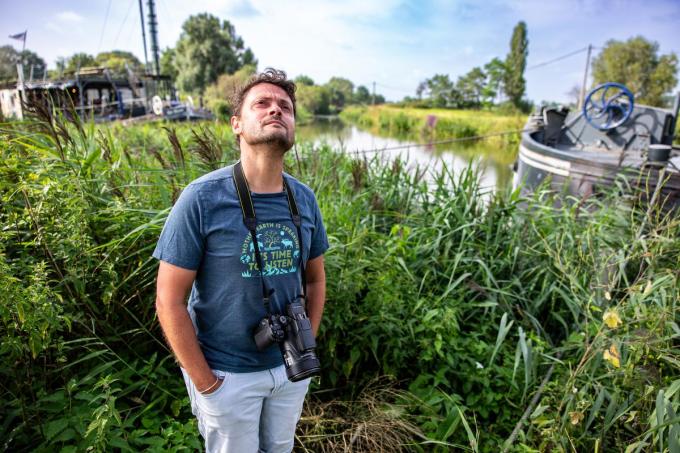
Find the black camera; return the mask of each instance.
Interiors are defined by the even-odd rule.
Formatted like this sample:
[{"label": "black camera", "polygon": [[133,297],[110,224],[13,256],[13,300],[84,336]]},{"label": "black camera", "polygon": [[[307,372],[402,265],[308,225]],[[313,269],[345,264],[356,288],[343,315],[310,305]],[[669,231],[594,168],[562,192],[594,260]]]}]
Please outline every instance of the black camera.
[{"label": "black camera", "polygon": [[262,319],[255,329],[254,338],[258,350],[262,351],[277,342],[282,354],[288,379],[293,383],[319,373],[320,369],[320,363],[315,352],[316,342],[301,297],[286,305],[286,315],[277,314],[268,316]]}]

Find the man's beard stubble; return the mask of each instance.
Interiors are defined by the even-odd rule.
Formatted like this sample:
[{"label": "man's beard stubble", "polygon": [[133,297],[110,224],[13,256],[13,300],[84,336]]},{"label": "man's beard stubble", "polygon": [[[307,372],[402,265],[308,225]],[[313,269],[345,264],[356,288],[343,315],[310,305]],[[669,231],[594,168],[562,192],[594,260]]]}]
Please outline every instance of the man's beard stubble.
[{"label": "man's beard stubble", "polygon": [[[259,145],[266,145],[271,149],[276,149],[281,151],[281,154],[283,154],[292,148],[295,142],[294,134],[289,137],[287,129],[282,130],[284,131],[272,131],[268,133],[260,134],[253,134],[250,141],[247,143],[252,146]],[[242,141],[244,138],[242,135],[241,137]]]}]

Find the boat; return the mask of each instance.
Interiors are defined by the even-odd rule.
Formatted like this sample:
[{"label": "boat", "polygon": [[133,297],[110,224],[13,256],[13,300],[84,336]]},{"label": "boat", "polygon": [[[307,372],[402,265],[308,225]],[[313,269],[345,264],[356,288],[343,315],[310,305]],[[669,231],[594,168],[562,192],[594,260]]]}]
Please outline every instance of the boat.
[{"label": "boat", "polygon": [[80,67],[74,72],[60,75],[57,80],[47,80],[43,73],[43,80],[33,80],[33,67],[31,67],[29,80],[24,80],[24,70],[22,62],[17,64],[17,76],[16,81],[0,84],[0,122],[5,118],[24,119],[24,107],[31,109],[39,108],[54,109],[63,112],[67,115],[75,114],[84,119],[91,120],[98,123],[119,120],[124,124],[149,121],[165,120],[170,121],[196,121],[213,119],[213,114],[202,106],[196,108],[190,96],[184,101],[180,101],[170,76],[161,74],[157,21],[154,0],[148,0],[147,5],[149,9],[148,18],[151,41],[152,65],[148,64],[143,8],[141,0],[139,4],[143,45],[146,65],[143,74],[138,74],[126,64],[124,74],[112,74],[107,67]]},{"label": "boat", "polygon": [[122,120],[126,123],[160,120],[175,121],[196,121],[213,119],[212,113],[204,108],[196,108],[191,97],[181,102],[169,76],[146,74],[139,76],[129,70],[126,77],[112,75],[107,68],[97,67],[87,67],[57,80],[35,80],[23,81],[21,75],[23,70],[19,68],[17,82],[9,83],[0,86],[0,112],[4,118],[24,119],[24,107],[39,104],[68,113],[74,112],[83,119],[91,119],[96,123]]},{"label": "boat", "polygon": [[680,101],[680,92],[675,98],[672,109],[668,109],[636,104],[633,93],[622,84],[609,82],[596,87],[588,93],[581,109],[571,112],[563,107],[543,107],[530,116],[522,133],[515,170],[514,186],[519,188],[522,195],[530,195],[538,190],[546,190],[565,195],[557,198],[560,205],[566,200],[579,201],[609,192],[623,178],[629,187],[635,190],[644,202],[662,205],[664,210],[680,211],[680,148],[673,146]]}]

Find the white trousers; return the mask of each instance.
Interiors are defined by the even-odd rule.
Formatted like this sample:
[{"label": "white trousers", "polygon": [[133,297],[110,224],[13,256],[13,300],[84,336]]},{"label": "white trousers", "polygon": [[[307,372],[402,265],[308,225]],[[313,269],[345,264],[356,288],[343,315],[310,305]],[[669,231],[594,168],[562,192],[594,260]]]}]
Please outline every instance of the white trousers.
[{"label": "white trousers", "polygon": [[212,393],[204,396],[198,392],[186,372],[182,370],[190,399],[193,414],[197,417],[199,431],[205,441],[206,453],[287,453],[292,451],[296,425],[300,417],[310,378],[294,383],[288,380],[285,371],[285,366],[281,366],[269,370],[247,373],[235,373],[213,370],[216,376],[225,379],[220,387]]}]

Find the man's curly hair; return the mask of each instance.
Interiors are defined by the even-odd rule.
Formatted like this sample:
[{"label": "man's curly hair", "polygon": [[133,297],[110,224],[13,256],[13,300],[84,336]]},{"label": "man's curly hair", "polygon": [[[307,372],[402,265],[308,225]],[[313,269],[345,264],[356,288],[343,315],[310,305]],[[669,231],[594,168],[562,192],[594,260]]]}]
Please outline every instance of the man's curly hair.
[{"label": "man's curly hair", "polygon": [[288,80],[285,71],[270,68],[266,68],[264,72],[254,75],[243,85],[235,90],[231,102],[233,115],[240,116],[243,106],[244,101],[250,89],[255,86],[262,83],[267,83],[275,85],[283,89],[287,94],[292,102],[294,115],[296,114],[296,96],[295,98],[296,85],[292,80]]}]

